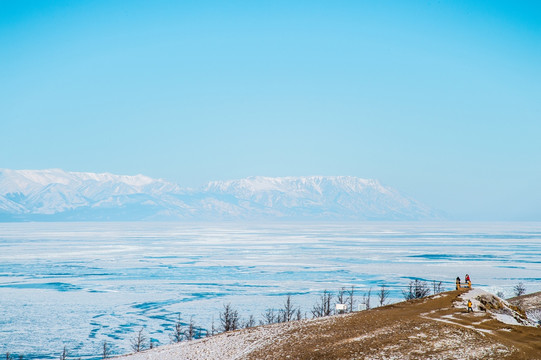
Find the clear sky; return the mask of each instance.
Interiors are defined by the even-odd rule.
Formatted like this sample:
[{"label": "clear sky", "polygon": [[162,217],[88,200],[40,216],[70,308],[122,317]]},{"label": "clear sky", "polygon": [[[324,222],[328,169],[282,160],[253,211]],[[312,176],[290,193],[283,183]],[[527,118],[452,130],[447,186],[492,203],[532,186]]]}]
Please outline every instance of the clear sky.
[{"label": "clear sky", "polygon": [[49,1],[1,0],[0,5],[0,167],[15,169],[61,168],[72,171],[106,172],[159,177],[187,186],[198,186],[210,180],[223,180],[254,176],[348,175],[376,179],[449,214],[452,218],[478,220],[541,220],[541,3],[537,1],[165,1]]}]

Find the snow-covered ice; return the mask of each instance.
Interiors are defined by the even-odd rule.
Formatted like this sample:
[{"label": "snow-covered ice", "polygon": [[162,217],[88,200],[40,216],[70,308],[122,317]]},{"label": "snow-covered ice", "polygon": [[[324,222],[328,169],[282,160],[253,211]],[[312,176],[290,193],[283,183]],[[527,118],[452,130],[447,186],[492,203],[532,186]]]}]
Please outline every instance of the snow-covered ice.
[{"label": "snow-covered ice", "polygon": [[384,282],[391,291],[391,301],[401,300],[404,287],[413,278],[442,281],[446,290],[453,289],[456,275],[471,274],[474,287],[512,295],[512,286],[521,280],[531,292],[540,290],[541,224],[510,224],[398,223],[266,224],[92,223],[2,223],[0,230],[0,352],[57,358],[65,344],[74,357],[99,355],[101,343],[106,339],[116,354],[128,352],[134,332],[143,327],[147,335],[161,344],[169,343],[169,334],[180,311],[184,323],[193,315],[196,324],[208,330],[213,320],[218,327],[218,315],[225,303],[232,303],[245,319],[252,313],[258,320],[267,308],[281,308],[287,294],[291,294],[294,304],[308,313],[323,290],[337,291],[341,286],[355,286],[358,299],[372,287],[373,304],[378,286]]}]

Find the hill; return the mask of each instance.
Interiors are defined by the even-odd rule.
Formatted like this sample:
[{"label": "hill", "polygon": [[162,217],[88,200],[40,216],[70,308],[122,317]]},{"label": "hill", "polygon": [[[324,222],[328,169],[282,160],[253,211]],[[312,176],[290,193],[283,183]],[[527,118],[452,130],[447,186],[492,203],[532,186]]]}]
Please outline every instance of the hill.
[{"label": "hill", "polygon": [[[125,360],[158,359],[162,360],[179,359],[341,359],[535,359],[541,359],[541,330],[528,320],[520,310],[493,295],[477,289],[446,292],[427,298],[394,304],[366,311],[343,315],[264,326],[220,334],[209,338],[171,345],[119,358]],[[468,314],[466,304],[468,299],[472,299],[474,312]]]},{"label": "hill", "polygon": [[535,293],[527,294],[520,296],[511,298],[506,301],[519,306],[525,310],[541,310],[541,292],[537,292]]},{"label": "hill", "polygon": [[381,185],[378,181],[344,176],[327,177],[319,176],[271,178],[267,177],[252,177],[240,180],[211,182],[199,189],[188,189],[167,181],[140,175],[134,176],[73,172],[56,169],[44,170],[18,170],[0,169],[0,221],[111,221],[164,220],[210,221],[227,220],[423,220],[440,218],[437,212],[389,187]]}]

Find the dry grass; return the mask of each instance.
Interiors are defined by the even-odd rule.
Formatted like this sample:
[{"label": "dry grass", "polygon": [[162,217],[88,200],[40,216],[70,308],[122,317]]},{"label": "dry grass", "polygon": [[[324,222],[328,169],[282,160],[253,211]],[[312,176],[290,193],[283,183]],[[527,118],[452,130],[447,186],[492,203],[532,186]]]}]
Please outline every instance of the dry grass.
[{"label": "dry grass", "polygon": [[511,304],[519,305],[522,309],[527,310],[541,309],[541,292],[535,292],[537,293],[526,294],[528,295],[523,295],[518,297],[514,297],[508,300]]},{"label": "dry grass", "polygon": [[211,338],[178,345],[174,345],[128,357],[132,360],[141,359],[297,359],[504,359],[541,359],[541,329],[528,326],[509,325],[496,320],[489,314],[479,311],[468,313],[460,296],[468,290],[458,290],[423,299],[395,304],[367,311],[344,315],[265,326],[222,334]]}]

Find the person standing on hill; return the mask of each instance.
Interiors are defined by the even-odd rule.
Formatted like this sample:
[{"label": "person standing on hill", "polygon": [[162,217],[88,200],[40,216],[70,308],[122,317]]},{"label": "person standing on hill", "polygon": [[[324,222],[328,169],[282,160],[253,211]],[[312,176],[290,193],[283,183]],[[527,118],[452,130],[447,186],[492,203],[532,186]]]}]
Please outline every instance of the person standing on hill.
[{"label": "person standing on hill", "polygon": [[457,291],[460,287],[460,277],[457,277],[456,280],[456,289]]},{"label": "person standing on hill", "polygon": [[465,281],[469,288],[471,288],[471,283],[470,276],[467,274],[466,273],[465,280]]},{"label": "person standing on hill", "polygon": [[470,311],[473,312],[472,303],[470,299],[469,299],[467,304],[468,308],[468,314]]}]

